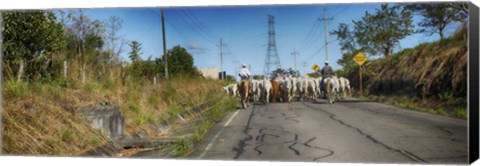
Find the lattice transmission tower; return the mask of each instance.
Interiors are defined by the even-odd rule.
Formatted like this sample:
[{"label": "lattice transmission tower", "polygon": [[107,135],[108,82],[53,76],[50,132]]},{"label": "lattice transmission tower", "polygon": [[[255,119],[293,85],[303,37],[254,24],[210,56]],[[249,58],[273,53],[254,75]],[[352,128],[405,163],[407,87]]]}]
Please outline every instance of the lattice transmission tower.
[{"label": "lattice transmission tower", "polygon": [[270,15],[268,15],[269,30],[268,33],[268,45],[264,69],[264,77],[268,79],[272,72],[272,71],[281,68],[280,59],[277,51],[275,37],[274,20],[274,16]]}]

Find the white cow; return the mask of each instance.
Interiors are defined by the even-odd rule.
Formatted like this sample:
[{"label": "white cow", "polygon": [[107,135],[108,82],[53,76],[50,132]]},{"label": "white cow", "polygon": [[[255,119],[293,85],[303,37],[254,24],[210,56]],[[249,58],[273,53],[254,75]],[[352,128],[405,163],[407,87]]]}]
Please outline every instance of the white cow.
[{"label": "white cow", "polygon": [[317,95],[317,99],[321,97],[322,95],[321,83],[322,77],[319,77],[315,79],[316,89]]},{"label": "white cow", "polygon": [[291,89],[291,99],[289,100],[293,101],[293,98],[296,96],[297,92],[297,86],[296,81],[297,83],[297,78],[293,77],[291,77],[290,80],[292,88]]},{"label": "white cow", "polygon": [[306,79],[307,91],[307,95],[308,95],[307,97],[312,100],[312,99],[316,99],[316,93],[317,95],[316,89],[317,89],[316,85],[315,80],[314,78],[310,78],[310,77]]},{"label": "white cow", "polygon": [[333,88],[335,93],[335,97],[338,99],[339,99],[340,85],[339,78],[337,76],[334,76],[332,77],[333,81]]},{"label": "white cow", "polygon": [[226,91],[227,95],[228,94],[231,96],[237,96],[238,92],[238,89],[237,84],[230,84],[222,88]]},{"label": "white cow", "polygon": [[344,97],[347,96],[347,92],[349,97],[350,95],[351,97],[351,90],[350,83],[348,79],[343,77],[341,77],[339,78],[340,88],[340,93],[342,93]]},{"label": "white cow", "polygon": [[292,100],[292,79],[288,77],[284,77],[286,78],[280,78],[279,81],[281,91],[282,95],[282,100],[285,102],[291,102]]},{"label": "white cow", "polygon": [[299,78],[297,78],[296,81],[296,86],[297,92],[299,95],[300,100],[303,101],[305,98],[305,88],[303,87],[307,87],[305,85],[305,78],[301,77]]},{"label": "white cow", "polygon": [[272,86],[270,80],[266,79],[265,79],[263,80],[262,81],[261,86],[264,86],[261,89],[262,93],[261,91],[261,96],[262,100],[266,103],[269,103],[270,93],[270,92],[272,88]]},{"label": "white cow", "polygon": [[259,97],[258,93],[259,95],[258,89],[259,91],[258,86],[258,80],[251,80],[250,84],[251,86],[250,85],[251,89],[250,87],[250,93],[252,97],[253,101],[258,101]]}]

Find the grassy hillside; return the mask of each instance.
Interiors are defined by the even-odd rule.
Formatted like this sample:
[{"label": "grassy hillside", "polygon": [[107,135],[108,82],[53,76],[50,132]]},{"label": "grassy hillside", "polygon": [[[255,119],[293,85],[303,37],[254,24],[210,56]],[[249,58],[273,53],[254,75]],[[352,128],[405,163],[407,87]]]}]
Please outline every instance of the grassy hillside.
[{"label": "grassy hillside", "polygon": [[[143,131],[148,128],[148,124],[173,116],[211,99],[227,100],[229,98],[217,98],[225,95],[220,90],[223,82],[200,78],[190,78],[178,76],[167,81],[160,81],[156,86],[149,82],[139,81],[130,81],[124,85],[108,81],[88,81],[84,84],[80,84],[78,80],[67,81],[59,80],[43,83],[32,83],[8,81],[4,82],[3,91],[3,142],[2,149],[4,154],[38,155],[42,154],[71,155],[78,155],[95,148],[108,145],[108,139],[97,131],[89,127],[89,125],[73,113],[76,108],[87,105],[96,105],[105,102],[111,105],[120,105],[121,113],[125,116],[126,130],[127,136]],[[159,133],[150,133],[154,135]]]},{"label": "grassy hillside", "polygon": [[[366,65],[367,70],[364,75],[364,89],[371,97],[380,101],[388,101],[394,104],[416,109],[428,111],[461,118],[466,118],[467,77],[467,65],[468,53],[466,35],[467,29],[463,28],[450,37],[446,39],[441,43],[439,41],[430,43],[421,44],[412,49],[405,49],[387,58],[383,58],[369,61]],[[348,76],[353,83],[354,87],[358,87],[358,75],[354,72]]]}]

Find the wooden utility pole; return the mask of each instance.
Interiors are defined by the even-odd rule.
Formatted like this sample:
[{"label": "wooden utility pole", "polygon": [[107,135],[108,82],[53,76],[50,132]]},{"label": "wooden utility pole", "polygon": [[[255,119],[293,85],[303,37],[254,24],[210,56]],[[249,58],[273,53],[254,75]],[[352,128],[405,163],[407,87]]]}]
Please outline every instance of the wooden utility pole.
[{"label": "wooden utility pole", "polygon": [[362,67],[363,66],[359,65],[359,74],[360,88],[360,96],[363,96],[363,89],[362,74]]},{"label": "wooden utility pole", "polygon": [[168,76],[168,57],[166,47],[166,42],[165,27],[165,23],[164,10],[162,7],[161,12],[162,27],[163,41],[163,47],[164,59],[164,63],[165,77],[166,79],[170,78]]},{"label": "wooden utility pole", "polygon": [[299,54],[295,49],[294,47],[294,50],[291,54],[293,55],[294,61],[294,69],[297,70],[296,56]]},{"label": "wooden utility pole", "polygon": [[[220,72],[222,72],[223,72],[223,47],[226,46],[224,43],[222,38],[220,38],[220,42],[219,45],[216,46],[220,47]],[[223,77],[223,73],[222,73],[222,77]],[[223,81],[224,78],[222,78]]]},{"label": "wooden utility pole", "polygon": [[324,9],[324,19],[319,19],[320,21],[324,21],[325,27],[325,45],[326,57],[326,61],[328,61],[328,30],[327,21],[329,20],[333,20],[333,18],[327,18],[327,11],[328,10]]}]

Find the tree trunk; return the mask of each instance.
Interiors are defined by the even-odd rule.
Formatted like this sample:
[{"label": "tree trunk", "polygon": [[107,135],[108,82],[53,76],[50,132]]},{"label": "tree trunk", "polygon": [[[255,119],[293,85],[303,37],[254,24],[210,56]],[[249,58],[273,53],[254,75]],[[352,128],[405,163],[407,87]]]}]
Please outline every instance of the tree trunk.
[{"label": "tree trunk", "polygon": [[20,59],[19,68],[17,75],[17,82],[20,82],[22,77],[23,77],[25,65],[25,61],[22,59]]},{"label": "tree trunk", "polygon": [[392,48],[393,44],[389,43],[388,43],[384,51],[384,54],[385,58],[388,58],[390,55]]},{"label": "tree trunk", "polygon": [[439,30],[440,40],[440,44],[443,44],[443,37],[444,39],[443,29],[441,29]]}]

